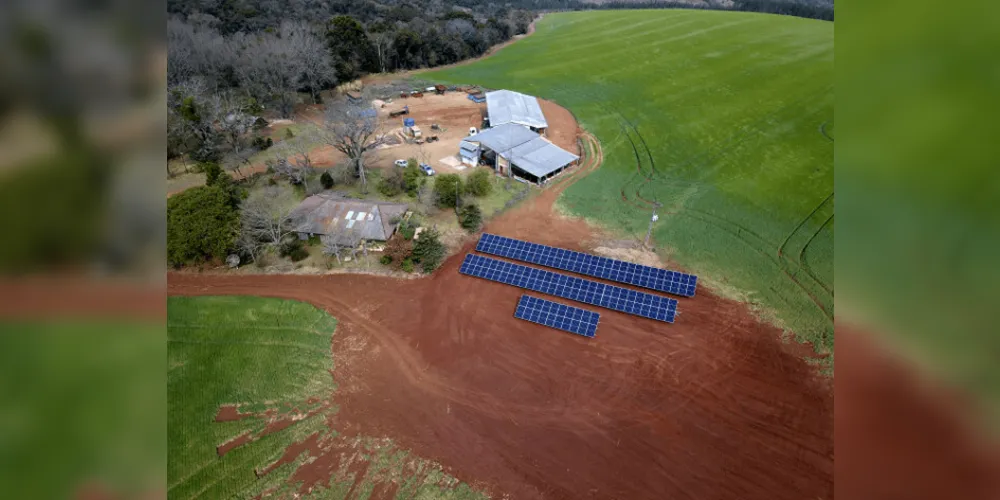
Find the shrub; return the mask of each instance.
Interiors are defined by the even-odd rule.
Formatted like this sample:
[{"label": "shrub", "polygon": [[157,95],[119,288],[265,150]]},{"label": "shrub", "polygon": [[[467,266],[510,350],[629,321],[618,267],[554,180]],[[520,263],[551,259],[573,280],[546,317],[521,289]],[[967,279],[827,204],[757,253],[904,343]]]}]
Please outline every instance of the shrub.
[{"label": "shrub", "polygon": [[492,190],[491,175],[490,171],[484,168],[478,168],[467,178],[466,185],[466,191],[471,195],[479,197],[486,196],[490,194]]},{"label": "shrub", "polygon": [[400,268],[403,271],[409,273],[414,271],[414,265],[411,259],[407,258],[402,261]]},{"label": "shrub", "polygon": [[168,262],[174,266],[210,260],[214,258],[225,259],[230,252],[239,229],[239,215],[231,194],[224,189],[214,186],[201,186],[176,194],[168,199],[167,216],[167,244]]},{"label": "shrub", "polygon": [[280,256],[285,257],[289,257],[294,263],[304,259],[309,255],[307,250],[303,246],[302,241],[297,238],[293,238],[286,241],[281,244],[279,250]]},{"label": "shrub", "polygon": [[460,177],[456,174],[445,174],[437,177],[434,185],[434,189],[438,206],[444,208],[456,206],[457,197],[462,190],[462,182]]},{"label": "shrub", "polygon": [[386,173],[379,182],[377,188],[382,195],[389,197],[393,197],[402,193],[404,188],[404,177],[402,172],[398,168],[394,168]]},{"label": "shrub", "polygon": [[323,172],[323,173],[320,177],[320,182],[324,189],[330,189],[335,185],[334,180],[332,176],[328,170]]},{"label": "shrub", "polygon": [[294,138],[294,134],[291,128],[286,128],[285,137],[286,141]]},{"label": "shrub", "polygon": [[225,172],[219,164],[214,162],[204,162],[198,164],[201,169],[206,175],[206,185],[211,186],[217,185],[221,176],[225,175]]},{"label": "shrub", "polygon": [[446,248],[440,241],[440,235],[436,228],[430,228],[421,232],[420,237],[416,241],[413,248],[413,258],[421,264],[422,268],[425,273],[430,273],[440,265],[444,258],[446,252]]},{"label": "shrub", "polygon": [[393,260],[392,256],[388,255],[382,255],[379,260],[379,262],[383,265],[390,265],[393,261]]},{"label": "shrub", "polygon": [[408,220],[409,221],[404,221],[400,224],[399,231],[404,240],[408,241],[412,239],[415,233],[416,226],[413,222]]},{"label": "shrub", "polygon": [[400,263],[411,257],[413,247],[411,242],[397,236],[392,238],[388,241],[384,250],[384,256],[390,257],[391,262]]},{"label": "shrub", "polygon": [[265,150],[269,148],[273,145],[273,140],[269,137],[262,137],[258,136],[253,139],[252,143],[254,147],[260,150]]},{"label": "shrub", "polygon": [[482,213],[478,206],[474,204],[469,204],[462,207],[458,214],[460,225],[469,232],[472,233],[476,232],[480,227],[482,223]]},{"label": "shrub", "polygon": [[410,158],[408,166],[403,171],[403,188],[409,196],[415,198],[418,196],[420,187],[426,180],[426,176],[418,167],[415,160],[411,159]]}]

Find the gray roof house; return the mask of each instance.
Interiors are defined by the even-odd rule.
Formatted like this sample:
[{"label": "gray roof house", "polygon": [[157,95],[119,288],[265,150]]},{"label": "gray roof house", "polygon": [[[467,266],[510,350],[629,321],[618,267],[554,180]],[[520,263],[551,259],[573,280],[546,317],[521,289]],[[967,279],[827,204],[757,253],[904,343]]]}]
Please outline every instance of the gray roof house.
[{"label": "gray roof house", "polygon": [[490,128],[509,123],[522,125],[536,131],[544,131],[548,126],[536,97],[509,90],[500,90],[486,93],[487,108]]},{"label": "gray roof house", "polygon": [[[485,151],[488,163],[492,162],[493,168],[505,174],[507,166],[512,164],[511,171],[516,175],[536,183],[540,183],[557,174],[567,166],[578,160],[578,156],[563,149],[523,126],[509,123],[484,130],[477,134],[464,138],[461,144],[472,143],[480,145]],[[459,151],[464,158],[466,153],[464,147]]]},{"label": "gray roof house", "polygon": [[302,240],[314,235],[334,239],[343,246],[357,246],[362,240],[375,241],[387,241],[393,234],[396,228],[392,221],[405,213],[408,208],[406,204],[378,202],[354,199],[331,193],[320,193],[307,198],[292,212],[292,217],[298,224],[295,230]]}]

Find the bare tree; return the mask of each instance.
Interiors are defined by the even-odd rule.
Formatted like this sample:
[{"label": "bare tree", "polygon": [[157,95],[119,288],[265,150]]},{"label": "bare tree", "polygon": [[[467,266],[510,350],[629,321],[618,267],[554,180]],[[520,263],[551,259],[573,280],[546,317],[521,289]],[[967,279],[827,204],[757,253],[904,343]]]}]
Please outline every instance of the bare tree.
[{"label": "bare tree", "polygon": [[346,156],[353,165],[356,175],[360,178],[363,191],[367,191],[366,173],[364,166],[364,159],[366,154],[386,142],[386,135],[383,131],[382,123],[373,109],[363,104],[353,103],[335,103],[327,106],[322,129],[323,140]]},{"label": "bare tree", "polygon": [[324,87],[331,86],[336,83],[336,72],[331,62],[327,46],[324,42],[306,23],[282,23],[280,35],[282,39],[287,41],[296,51],[296,56],[299,60],[297,64],[300,69],[300,85],[309,89],[313,102],[317,104],[321,102],[319,91]]},{"label": "bare tree", "polygon": [[249,238],[267,246],[274,246],[279,244],[289,235],[293,233],[296,227],[297,218],[294,213],[294,208],[286,208],[291,204],[286,194],[276,186],[269,186],[262,190],[254,192],[241,204],[241,239]]},{"label": "bare tree", "polygon": [[350,252],[352,258],[356,258],[358,239],[357,232],[357,227],[352,228],[345,228],[341,231],[335,234],[322,236],[321,241],[323,245],[323,253],[329,256],[333,256],[337,259],[338,264],[342,264],[342,255],[345,251]]},{"label": "bare tree", "polygon": [[379,63],[380,72],[384,73],[387,72],[388,64],[391,52],[394,37],[389,32],[378,32],[374,33],[369,33],[368,36],[375,50]]},{"label": "bare tree", "polygon": [[[283,118],[291,118],[296,100],[296,91],[299,86],[304,64],[302,54],[293,37],[283,38],[274,34],[265,32],[250,36],[239,32],[230,37],[231,48],[236,54],[237,62],[234,66],[234,71],[242,87],[261,102],[268,101],[272,102]],[[280,31],[285,32],[284,26]]]}]

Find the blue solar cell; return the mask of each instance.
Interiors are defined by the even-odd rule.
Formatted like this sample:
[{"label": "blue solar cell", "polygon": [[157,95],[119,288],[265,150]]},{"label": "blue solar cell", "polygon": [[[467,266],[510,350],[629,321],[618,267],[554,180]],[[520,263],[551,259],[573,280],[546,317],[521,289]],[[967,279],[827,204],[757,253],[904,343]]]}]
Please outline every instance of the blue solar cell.
[{"label": "blue solar cell", "polygon": [[599,314],[578,308],[557,303],[528,295],[522,295],[515,311],[515,317],[521,319],[591,338],[595,336],[597,326],[599,319]]},{"label": "blue solar cell", "polygon": [[[460,273],[504,283],[535,291],[606,308],[621,311],[667,322],[673,322],[677,304],[677,300],[583,279],[472,254],[468,254],[460,267]],[[655,313],[663,309],[667,314],[660,319]],[[645,313],[640,309],[643,305],[647,306]],[[621,299],[611,299],[616,295]]]},{"label": "blue solar cell", "polygon": [[620,261],[559,248],[546,246],[491,234],[484,234],[480,239],[476,249],[480,252],[503,257],[628,284],[677,295],[694,296],[696,289],[696,276],[667,270]]}]

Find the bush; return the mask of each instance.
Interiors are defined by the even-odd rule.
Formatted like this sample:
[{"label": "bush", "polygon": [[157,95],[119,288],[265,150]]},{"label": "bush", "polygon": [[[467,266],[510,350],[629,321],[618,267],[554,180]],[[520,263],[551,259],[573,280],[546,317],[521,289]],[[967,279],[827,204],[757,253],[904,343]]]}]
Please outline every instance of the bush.
[{"label": "bush", "polygon": [[334,180],[332,176],[328,170],[323,172],[323,173],[320,177],[320,182],[324,189],[330,189],[335,185]]},{"label": "bush", "polygon": [[379,260],[379,262],[383,265],[390,265],[393,261],[393,260],[392,256],[388,255],[382,255]]},{"label": "bush", "polygon": [[408,165],[403,171],[403,188],[410,197],[416,198],[419,193],[419,189],[426,180],[426,176],[418,167],[415,159],[410,159]]},{"label": "bush", "polygon": [[230,192],[215,186],[201,186],[184,191],[169,198],[167,210],[167,244],[168,262],[173,266],[178,267],[184,264],[206,261],[215,258],[224,260],[230,252],[239,229],[239,214]]},{"label": "bush", "polygon": [[206,175],[206,185],[211,186],[217,185],[222,175],[226,175],[223,169],[218,163],[212,162],[204,162],[198,164],[200,168]]},{"label": "bush", "polygon": [[413,248],[413,258],[420,263],[422,268],[425,273],[430,273],[440,265],[444,258],[446,252],[446,248],[440,241],[440,235],[436,228],[430,228],[422,231]]},{"label": "bush", "polygon": [[452,207],[456,207],[456,198],[462,190],[462,184],[461,177],[456,174],[445,174],[437,177],[434,186],[434,190],[438,206],[442,208]]},{"label": "bush", "polygon": [[294,138],[294,134],[291,128],[286,128],[285,137],[286,141]]},{"label": "bush", "polygon": [[414,271],[414,264],[410,258],[405,258],[401,264],[400,269],[405,272],[410,273]]},{"label": "bush", "polygon": [[486,196],[490,194],[492,190],[491,175],[490,171],[484,168],[478,168],[467,178],[466,185],[466,191],[471,195],[479,197]]},{"label": "bush", "polygon": [[482,213],[478,206],[474,204],[469,204],[462,207],[458,214],[460,225],[469,232],[472,233],[476,232],[482,225]]},{"label": "bush", "polygon": [[262,137],[258,136],[253,139],[252,144],[256,148],[260,150],[265,150],[273,146],[273,140],[269,137]]},{"label": "bush", "polygon": [[408,220],[402,222],[399,227],[399,231],[404,240],[408,241],[412,239],[415,233],[416,225],[412,221]]},{"label": "bush", "polygon": [[387,197],[392,197],[397,196],[403,192],[404,188],[404,178],[403,173],[398,168],[394,168],[386,173],[379,182],[377,188],[380,193]]},{"label": "bush", "polygon": [[302,241],[297,238],[293,238],[286,241],[281,244],[279,250],[280,256],[284,257],[288,257],[294,262],[300,261],[309,256],[308,251],[303,246]]}]

